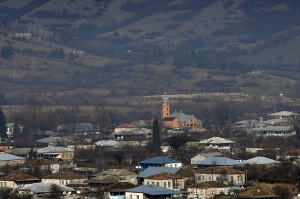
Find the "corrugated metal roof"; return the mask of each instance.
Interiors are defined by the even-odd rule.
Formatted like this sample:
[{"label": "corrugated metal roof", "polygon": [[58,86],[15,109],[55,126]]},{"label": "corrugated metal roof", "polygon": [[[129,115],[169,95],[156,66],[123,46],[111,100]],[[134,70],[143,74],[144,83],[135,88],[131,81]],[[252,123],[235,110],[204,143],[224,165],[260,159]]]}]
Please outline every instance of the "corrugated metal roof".
[{"label": "corrugated metal roof", "polygon": [[243,161],[242,164],[274,164],[279,163],[281,162],[268,158],[259,156],[257,157],[256,157],[246,160]]},{"label": "corrugated metal roof", "polygon": [[97,145],[106,147],[121,146],[122,146],[122,143],[118,141],[110,140],[101,140],[94,143]]},{"label": "corrugated metal roof", "polygon": [[18,156],[17,156],[9,154],[3,153],[4,154],[0,154],[0,161],[5,161],[18,160],[22,160],[26,159]]},{"label": "corrugated metal roof", "polygon": [[204,143],[202,144],[209,143],[215,144],[226,143],[235,143],[235,142],[224,138],[218,137],[213,137],[199,142],[200,143]]},{"label": "corrugated metal roof", "polygon": [[258,131],[256,132],[263,131],[271,131],[275,132],[276,131],[280,132],[287,131],[290,129],[284,126],[266,126],[268,127],[256,128],[252,129],[252,131]]},{"label": "corrugated metal roof", "polygon": [[170,117],[175,117],[179,119],[181,123],[182,122],[186,122],[191,119],[193,119],[199,122],[201,122],[201,121],[197,119],[192,115],[187,115],[181,112],[175,112],[171,114]]},{"label": "corrugated metal roof", "polygon": [[241,164],[241,163],[235,160],[225,157],[210,157],[204,160],[193,163],[193,165],[205,165],[212,166],[210,165],[221,166],[226,166],[237,165]]},{"label": "corrugated metal roof", "polygon": [[294,116],[299,114],[288,111],[280,111],[282,112],[278,112],[267,115],[270,116]]},{"label": "corrugated metal roof", "polygon": [[45,183],[36,183],[24,186],[24,187],[18,189],[21,191],[29,191],[35,194],[38,193],[46,193],[50,192],[52,186],[55,185],[63,192],[74,192],[75,190],[71,188],[64,186],[52,183],[53,182],[49,182]]},{"label": "corrugated metal roof", "polygon": [[162,187],[154,185],[141,185],[141,186],[134,188],[126,190],[126,192],[142,193],[150,195],[171,195],[183,193],[181,191],[169,189]]},{"label": "corrugated metal roof", "polygon": [[72,152],[72,150],[66,148],[60,147],[48,147],[40,149],[36,152],[41,153],[55,153],[68,152]]},{"label": "corrugated metal roof", "polygon": [[139,177],[143,178],[157,174],[163,172],[173,173],[174,174],[180,170],[180,168],[166,167],[148,167],[148,168],[143,171],[143,172],[139,174]]},{"label": "corrugated metal roof", "polygon": [[146,160],[144,160],[138,163],[149,164],[161,164],[176,163],[180,163],[180,161],[176,160],[161,156],[157,156]]}]

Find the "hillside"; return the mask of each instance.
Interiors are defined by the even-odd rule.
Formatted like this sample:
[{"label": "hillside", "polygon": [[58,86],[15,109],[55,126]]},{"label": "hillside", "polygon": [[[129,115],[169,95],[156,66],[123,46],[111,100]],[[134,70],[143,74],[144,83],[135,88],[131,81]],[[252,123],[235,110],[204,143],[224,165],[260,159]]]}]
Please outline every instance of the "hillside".
[{"label": "hillside", "polygon": [[[275,96],[282,94],[292,97],[299,97],[298,85],[300,72],[298,62],[300,23],[298,9],[300,2],[295,0],[258,1],[248,0],[167,0],[163,1],[157,0],[71,0],[67,1],[45,0],[0,0],[1,22],[1,46],[12,46],[15,54],[9,59],[1,59],[0,102],[4,104],[25,104],[28,93],[36,92],[41,94],[48,104],[64,104],[69,103],[91,105],[95,104],[98,98],[106,97],[135,96],[159,94],[165,91],[172,93],[228,92],[256,93]],[[65,58],[53,57],[52,52],[61,48],[65,52]],[[31,38],[16,37],[16,33],[31,33]],[[70,52],[84,52],[75,59],[70,59]],[[260,70],[259,74],[248,74],[254,70]]]}]

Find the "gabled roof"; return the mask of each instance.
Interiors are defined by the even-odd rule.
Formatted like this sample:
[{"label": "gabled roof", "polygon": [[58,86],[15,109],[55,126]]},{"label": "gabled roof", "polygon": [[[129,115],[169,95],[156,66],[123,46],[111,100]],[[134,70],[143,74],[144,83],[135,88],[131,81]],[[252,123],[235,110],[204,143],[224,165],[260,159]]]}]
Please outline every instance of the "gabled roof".
[{"label": "gabled roof", "polygon": [[149,167],[146,169],[141,173],[139,175],[140,178],[145,178],[149,176],[157,174],[163,172],[173,173],[174,174],[180,170],[180,168],[168,167]]},{"label": "gabled roof", "polygon": [[213,174],[223,174],[225,173],[230,175],[233,174],[243,174],[246,172],[239,170],[235,169],[231,167],[208,167],[210,168],[202,169],[204,170],[200,171],[200,173]]},{"label": "gabled roof", "polygon": [[119,176],[111,175],[100,175],[102,176],[97,176],[92,178],[85,181],[85,183],[97,183],[102,184],[115,183],[119,182],[120,178]]},{"label": "gabled roof", "polygon": [[166,117],[162,119],[164,120],[162,121],[172,121],[178,118],[174,117]]},{"label": "gabled roof", "polygon": [[136,187],[137,186],[133,184],[128,182],[117,182],[119,183],[112,184],[105,187],[104,190],[109,190],[110,192],[114,190],[117,191],[119,191],[129,189]]},{"label": "gabled roof", "polygon": [[43,159],[35,159],[31,161],[27,162],[26,161],[23,165],[25,166],[26,164],[27,166],[30,165],[46,165],[59,164],[59,163],[52,160],[41,158]]},{"label": "gabled roof", "polygon": [[4,161],[19,160],[24,160],[25,158],[9,154],[5,153],[1,153],[3,154],[0,154],[0,161]]},{"label": "gabled roof", "polygon": [[216,166],[230,166],[237,165],[241,164],[241,163],[235,160],[225,157],[211,157],[209,158],[208,158],[204,160],[193,163],[193,165],[199,165]]},{"label": "gabled roof", "polygon": [[139,128],[133,124],[125,123],[122,124],[114,128]]},{"label": "gabled roof", "polygon": [[154,185],[141,185],[141,186],[134,188],[126,190],[126,192],[142,193],[150,195],[171,195],[183,193],[181,191],[173,190],[158,186]]},{"label": "gabled roof", "polygon": [[252,131],[260,132],[261,131],[275,131],[279,132],[288,131],[291,129],[284,126],[266,126],[268,127],[257,128],[253,128]]},{"label": "gabled roof", "polygon": [[60,147],[48,147],[40,149],[36,152],[41,153],[55,153],[70,152],[74,152],[71,150],[66,148]]},{"label": "gabled roof", "polygon": [[105,171],[104,171],[97,174],[98,176],[101,175],[109,175],[124,176],[128,176],[137,175],[136,173],[123,169],[110,169]]},{"label": "gabled roof", "polygon": [[166,172],[164,172],[150,176],[146,177],[145,179],[161,180],[172,179],[182,179],[184,178],[178,175]]},{"label": "gabled roof", "polygon": [[282,112],[271,113],[273,114],[268,114],[268,116],[294,116],[299,114],[293,112],[287,111],[280,111]]},{"label": "gabled roof", "polygon": [[94,143],[97,144],[95,145],[106,147],[111,147],[122,146],[122,143],[118,141],[110,140],[101,140]]},{"label": "gabled roof", "polygon": [[37,178],[32,176],[16,171],[15,171],[10,174],[4,177],[0,178],[0,181],[18,181],[33,180],[40,180]]},{"label": "gabled roof", "polygon": [[161,164],[176,163],[181,163],[180,161],[176,160],[161,156],[157,156],[146,160],[144,160],[138,163],[148,164],[146,163],[151,164]]},{"label": "gabled roof", "polygon": [[221,156],[223,155],[219,152],[214,152],[210,153],[203,153],[199,154],[199,155],[203,156],[207,158],[212,157]]},{"label": "gabled roof", "polygon": [[224,138],[218,137],[214,137],[204,140],[200,141],[199,143],[203,144],[210,143],[214,144],[229,143],[235,143],[235,142]]},{"label": "gabled roof", "polygon": [[190,120],[191,119],[196,120],[194,121],[201,122],[192,115],[187,115],[181,112],[175,112],[171,114],[170,117],[174,117],[179,119],[181,123],[182,122],[186,122]]},{"label": "gabled roof", "polygon": [[35,194],[40,193],[48,193],[50,192],[53,185],[57,186],[61,192],[74,192],[75,190],[71,188],[61,185],[55,184],[51,182],[46,182],[48,183],[34,183],[29,185],[25,185],[25,186],[18,189],[21,191],[30,191],[30,192]]},{"label": "gabled roof", "polygon": [[42,178],[45,179],[86,179],[86,177],[82,175],[67,171],[62,171],[58,172],[48,175]]},{"label": "gabled roof", "polygon": [[197,183],[190,186],[187,188],[204,188],[202,189],[211,188],[223,188],[227,187],[230,188],[230,186],[226,184],[216,181],[204,181],[206,182]]},{"label": "gabled roof", "polygon": [[256,157],[246,160],[243,161],[242,164],[274,164],[279,163],[281,162],[268,158],[259,156],[257,157]]}]

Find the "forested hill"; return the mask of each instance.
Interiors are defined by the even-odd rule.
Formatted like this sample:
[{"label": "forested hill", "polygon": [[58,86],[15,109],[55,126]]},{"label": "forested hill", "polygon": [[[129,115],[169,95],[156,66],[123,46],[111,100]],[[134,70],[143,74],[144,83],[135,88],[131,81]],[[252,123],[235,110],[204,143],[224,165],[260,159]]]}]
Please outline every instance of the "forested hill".
[{"label": "forested hill", "polygon": [[[0,84],[7,89],[3,102],[14,101],[23,102],[22,97],[6,93],[14,92],[21,95],[17,90],[38,92],[53,90],[63,92],[71,89],[104,89],[104,96],[155,94],[158,89],[174,92],[197,92],[201,91],[212,92],[266,92],[274,94],[283,90],[290,94],[295,94],[295,87],[299,81],[300,22],[298,9],[300,5],[299,0],[214,0],[68,0],[64,1],[54,0],[0,0],[1,52],[1,63]],[[30,40],[24,36],[16,36],[16,33],[30,33]],[[259,70],[259,75],[250,73]]]}]

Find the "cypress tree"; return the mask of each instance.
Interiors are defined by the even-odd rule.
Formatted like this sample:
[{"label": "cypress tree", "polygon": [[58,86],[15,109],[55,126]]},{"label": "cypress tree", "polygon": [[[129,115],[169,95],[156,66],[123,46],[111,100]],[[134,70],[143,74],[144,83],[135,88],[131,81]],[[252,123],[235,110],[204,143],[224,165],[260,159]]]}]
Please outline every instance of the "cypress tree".
[{"label": "cypress tree", "polygon": [[3,138],[7,137],[7,121],[5,116],[2,110],[1,105],[0,108],[0,134],[1,138]]},{"label": "cypress tree", "polygon": [[155,145],[160,146],[160,136],[159,125],[157,117],[155,117],[153,121],[153,138],[152,140]]}]

